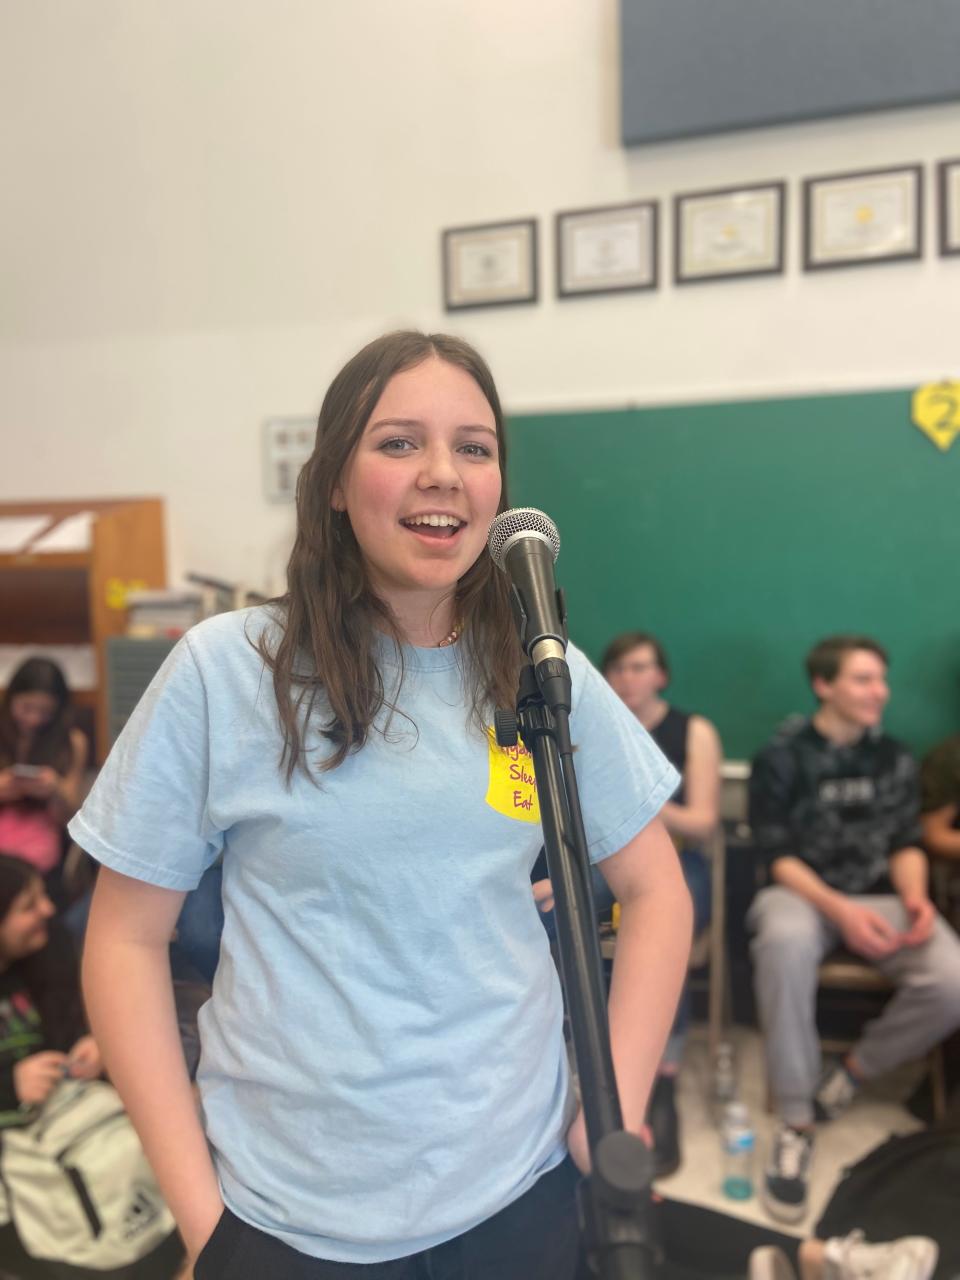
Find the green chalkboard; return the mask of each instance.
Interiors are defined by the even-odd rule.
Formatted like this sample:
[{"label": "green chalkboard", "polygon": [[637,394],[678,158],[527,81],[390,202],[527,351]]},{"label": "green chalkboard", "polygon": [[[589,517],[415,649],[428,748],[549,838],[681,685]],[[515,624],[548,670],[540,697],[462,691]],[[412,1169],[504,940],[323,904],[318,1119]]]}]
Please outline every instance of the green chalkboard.
[{"label": "green chalkboard", "polygon": [[509,422],[511,504],[539,506],[556,521],[563,540],[556,572],[567,593],[571,635],[596,662],[610,637],[626,629],[652,630],[665,644],[674,672],[670,695],[678,705],[710,716],[721,731],[727,757],[749,757],[785,715],[814,707],[802,667],[810,644],[830,632],[857,631],[877,637],[890,651],[892,698],[886,727],[919,752],[960,727],[960,446],[942,454],[910,421],[910,391],[638,409],[515,416]]}]

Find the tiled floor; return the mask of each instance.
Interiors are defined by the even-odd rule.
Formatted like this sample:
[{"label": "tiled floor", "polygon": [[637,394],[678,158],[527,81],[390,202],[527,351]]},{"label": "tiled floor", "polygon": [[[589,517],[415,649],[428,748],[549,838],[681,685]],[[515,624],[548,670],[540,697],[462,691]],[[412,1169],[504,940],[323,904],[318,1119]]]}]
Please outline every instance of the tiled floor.
[{"label": "tiled floor", "polygon": [[[676,1174],[657,1183],[657,1189],[670,1198],[696,1204],[799,1236],[809,1236],[844,1169],[894,1133],[907,1133],[922,1126],[898,1102],[907,1095],[918,1071],[912,1070],[866,1088],[846,1114],[829,1125],[818,1126],[812,1173],[809,1212],[802,1222],[788,1226],[772,1221],[755,1194],[749,1201],[735,1202],[723,1196],[721,1189],[722,1157],[720,1139],[712,1117],[710,1103],[710,1063],[705,1040],[695,1032],[690,1039],[678,1089],[682,1133],[683,1163]],[[765,1112],[765,1078],[760,1035],[754,1030],[737,1027],[729,1034],[738,1051],[740,1098],[748,1104],[757,1138],[755,1185],[760,1179],[776,1119]]]}]

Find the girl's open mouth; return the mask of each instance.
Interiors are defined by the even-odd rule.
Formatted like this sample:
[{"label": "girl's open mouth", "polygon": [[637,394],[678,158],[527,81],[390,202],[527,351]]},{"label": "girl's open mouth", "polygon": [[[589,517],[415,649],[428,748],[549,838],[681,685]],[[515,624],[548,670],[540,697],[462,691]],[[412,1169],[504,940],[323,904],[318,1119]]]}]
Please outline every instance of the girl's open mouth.
[{"label": "girl's open mouth", "polygon": [[432,515],[407,518],[401,519],[400,523],[404,528],[413,533],[431,540],[453,540],[466,526],[466,522],[451,516],[442,516]]}]

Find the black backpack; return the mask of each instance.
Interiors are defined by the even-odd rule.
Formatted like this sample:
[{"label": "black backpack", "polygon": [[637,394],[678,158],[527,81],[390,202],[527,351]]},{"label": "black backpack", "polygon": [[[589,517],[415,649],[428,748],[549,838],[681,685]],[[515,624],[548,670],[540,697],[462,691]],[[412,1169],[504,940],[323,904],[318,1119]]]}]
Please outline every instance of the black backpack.
[{"label": "black backpack", "polygon": [[815,1230],[819,1239],[842,1236],[859,1227],[871,1243],[889,1241],[905,1235],[925,1235],[936,1241],[941,1252],[933,1280],[954,1280],[960,1273],[960,1127],[953,1126],[893,1137],[845,1171]]}]

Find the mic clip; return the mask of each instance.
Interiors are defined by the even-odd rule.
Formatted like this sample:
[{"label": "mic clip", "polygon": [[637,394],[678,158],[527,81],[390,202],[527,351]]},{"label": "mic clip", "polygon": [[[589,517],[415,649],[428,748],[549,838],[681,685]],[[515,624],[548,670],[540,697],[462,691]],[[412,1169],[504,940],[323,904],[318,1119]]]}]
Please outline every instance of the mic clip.
[{"label": "mic clip", "polygon": [[[520,593],[515,585],[511,585],[510,599],[511,607],[523,651],[532,658],[531,649],[535,643],[548,637],[528,635],[529,622]],[[568,642],[567,611],[563,588],[558,587],[555,592],[557,615],[560,623],[561,637],[551,637],[560,642],[564,650]]]}]

